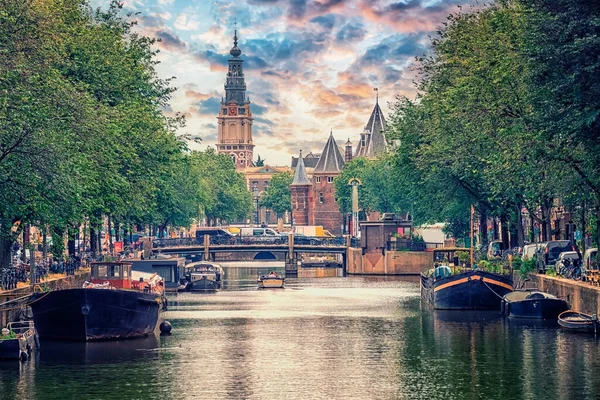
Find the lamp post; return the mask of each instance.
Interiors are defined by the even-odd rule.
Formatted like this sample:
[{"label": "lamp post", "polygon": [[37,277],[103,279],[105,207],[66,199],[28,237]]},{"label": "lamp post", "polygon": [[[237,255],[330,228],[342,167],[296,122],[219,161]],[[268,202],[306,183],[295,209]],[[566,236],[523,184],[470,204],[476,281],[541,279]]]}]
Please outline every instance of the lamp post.
[{"label": "lamp post", "polygon": [[258,209],[259,196],[258,187],[255,185],[254,184],[252,191],[255,202],[256,208],[256,212],[255,223],[258,227],[259,221],[259,207]]}]

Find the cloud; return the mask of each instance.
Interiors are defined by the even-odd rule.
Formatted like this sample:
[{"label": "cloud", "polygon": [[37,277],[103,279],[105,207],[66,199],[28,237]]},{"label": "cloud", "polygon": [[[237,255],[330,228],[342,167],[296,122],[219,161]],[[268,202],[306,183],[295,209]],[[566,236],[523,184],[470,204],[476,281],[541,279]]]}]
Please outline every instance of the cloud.
[{"label": "cloud", "polygon": [[160,40],[159,46],[169,51],[185,51],[187,46],[179,37],[175,35],[165,31],[157,31],[156,34]]},{"label": "cloud", "polygon": [[340,29],[336,35],[336,42],[348,42],[352,43],[355,42],[359,42],[363,40],[367,32],[364,28],[363,24],[357,23],[348,23]]},{"label": "cloud", "polygon": [[221,103],[220,98],[212,97],[205,100],[198,102],[198,106],[197,110],[199,114],[206,115],[212,115],[214,118],[218,114]]},{"label": "cloud", "polygon": [[181,13],[183,14],[179,14],[175,21],[174,26],[175,28],[186,31],[189,31],[198,29],[199,25],[200,25],[198,20],[192,19],[188,19],[188,15]]}]

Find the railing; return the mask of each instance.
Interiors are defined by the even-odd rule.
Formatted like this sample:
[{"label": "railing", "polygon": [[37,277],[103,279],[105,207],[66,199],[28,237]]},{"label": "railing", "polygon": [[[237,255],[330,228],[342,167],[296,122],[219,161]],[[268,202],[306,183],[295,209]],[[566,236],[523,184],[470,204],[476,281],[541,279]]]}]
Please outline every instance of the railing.
[{"label": "railing", "polygon": [[410,240],[387,240],[387,251],[426,251],[427,247],[426,242],[417,242]]},{"label": "railing", "polygon": [[[289,236],[284,235],[280,236],[216,236],[210,237],[210,246],[237,246],[260,245],[287,245],[289,242]],[[343,237],[322,237],[300,236],[294,236],[294,246],[336,247],[341,247],[346,245],[346,239]],[[156,239],[153,243],[153,248],[157,248],[187,246],[204,246],[204,236],[197,238]]]},{"label": "railing", "polygon": [[5,290],[16,289],[19,282],[26,282],[31,279],[35,283],[40,283],[43,279],[47,278],[49,273],[57,274],[74,275],[76,270],[80,267],[81,263],[77,260],[72,260],[66,261],[56,261],[52,263],[40,263],[35,265],[33,274],[31,274],[31,267],[29,264],[17,263],[10,267],[0,269],[0,289]]}]

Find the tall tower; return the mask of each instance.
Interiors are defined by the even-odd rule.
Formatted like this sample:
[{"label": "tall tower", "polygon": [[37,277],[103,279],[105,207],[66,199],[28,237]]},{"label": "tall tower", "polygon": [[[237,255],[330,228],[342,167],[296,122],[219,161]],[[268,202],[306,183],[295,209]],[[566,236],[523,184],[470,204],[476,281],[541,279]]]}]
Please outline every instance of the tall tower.
[{"label": "tall tower", "polygon": [[239,57],[242,53],[237,44],[238,40],[236,28],[234,36],[234,45],[230,51],[231,57],[228,61],[228,71],[225,86],[225,99],[221,101],[220,111],[217,117],[218,123],[218,133],[217,152],[223,154],[227,154],[231,156],[238,170],[253,165],[253,155],[252,126],[253,120],[250,108],[250,102],[246,95],[246,85],[243,70],[243,60]]},{"label": "tall tower", "polygon": [[311,187],[312,184],[307,175],[301,150],[295,171],[293,181],[290,188],[292,207],[292,216],[294,225],[304,226],[309,225],[309,219],[312,208]]}]

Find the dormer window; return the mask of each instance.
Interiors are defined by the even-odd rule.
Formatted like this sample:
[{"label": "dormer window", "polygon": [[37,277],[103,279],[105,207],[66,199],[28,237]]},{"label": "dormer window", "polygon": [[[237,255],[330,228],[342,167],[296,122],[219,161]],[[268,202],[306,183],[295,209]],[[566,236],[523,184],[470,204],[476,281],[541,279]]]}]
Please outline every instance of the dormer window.
[{"label": "dormer window", "polygon": [[328,176],[327,178],[327,182],[329,183],[333,183],[334,179],[334,177],[332,176]]},{"label": "dormer window", "polygon": [[362,134],[364,135],[361,135],[361,146],[364,147],[366,146],[366,135]]},{"label": "dormer window", "polygon": [[316,183],[320,183],[321,181],[321,177],[317,176],[315,179]]}]

